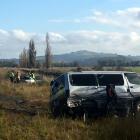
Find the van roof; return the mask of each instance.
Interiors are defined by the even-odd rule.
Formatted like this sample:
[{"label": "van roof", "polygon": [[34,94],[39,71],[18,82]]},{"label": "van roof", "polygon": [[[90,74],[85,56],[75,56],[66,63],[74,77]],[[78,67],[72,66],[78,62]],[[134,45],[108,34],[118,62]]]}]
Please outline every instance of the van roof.
[{"label": "van roof", "polygon": [[121,71],[83,71],[79,72],[69,72],[66,74],[117,74],[130,73],[135,73],[135,72]]}]

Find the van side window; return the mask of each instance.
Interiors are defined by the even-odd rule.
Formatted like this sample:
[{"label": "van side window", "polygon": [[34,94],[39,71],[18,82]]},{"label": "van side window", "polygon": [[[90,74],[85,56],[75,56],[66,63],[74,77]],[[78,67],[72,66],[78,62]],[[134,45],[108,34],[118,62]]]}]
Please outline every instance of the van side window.
[{"label": "van side window", "polygon": [[57,81],[54,81],[53,85],[52,86],[52,93],[53,95],[57,93],[58,88],[58,84]]},{"label": "van side window", "polygon": [[74,86],[97,86],[97,82],[96,78],[94,74],[73,74],[69,76],[71,85]]},{"label": "van side window", "polygon": [[125,73],[125,75],[130,83],[132,84],[136,84],[140,85],[140,75],[139,75],[135,73]]},{"label": "van side window", "polygon": [[59,77],[59,78],[55,80],[52,90],[52,93],[55,94],[61,90],[63,90],[64,92],[65,84],[64,86],[65,81],[64,80],[64,76],[63,76]]},{"label": "van side window", "polygon": [[120,74],[98,74],[97,77],[98,81],[100,86],[105,86],[111,84],[121,86],[119,85],[124,85],[124,83],[123,76]]}]

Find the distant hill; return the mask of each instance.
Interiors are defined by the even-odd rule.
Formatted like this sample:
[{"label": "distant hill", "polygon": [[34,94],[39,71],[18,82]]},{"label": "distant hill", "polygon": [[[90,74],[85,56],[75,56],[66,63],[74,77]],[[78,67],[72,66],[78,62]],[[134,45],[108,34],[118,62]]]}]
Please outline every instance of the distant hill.
[{"label": "distant hill", "polygon": [[55,60],[53,61],[63,61],[67,62],[78,61],[82,61],[88,59],[94,58],[98,58],[109,57],[110,56],[111,57],[115,55],[114,53],[114,55],[112,54],[99,53],[87,51],[76,51],[78,52],[73,52],[65,54],[59,55],[54,55],[53,59]]},{"label": "distant hill", "polygon": [[[54,55],[52,56],[54,64],[55,63],[60,63],[62,62],[68,64],[66,63],[71,63],[76,62],[82,66],[93,66],[101,64],[102,65],[119,65],[117,64],[126,65],[130,65],[134,64],[134,66],[136,65],[140,65],[140,56],[135,56],[127,55],[129,56],[115,54],[111,53],[101,53],[93,52],[85,50],[81,50],[79,51],[68,53],[58,55]],[[0,61],[3,65],[3,62],[14,62],[16,64],[20,63],[18,59],[0,59]],[[41,63],[43,63],[45,61],[45,57],[43,56],[37,56],[37,61]]]},{"label": "distant hill", "polygon": [[[79,51],[63,54],[57,55],[53,55],[53,61],[56,62],[62,62],[62,61],[67,63],[75,61],[84,61],[86,59],[97,58],[110,57],[117,56],[117,54],[111,54],[107,53],[109,54],[103,53],[98,53],[85,50],[81,50],[83,51]],[[44,62],[44,56],[39,56],[38,55],[37,60],[43,60]]]},{"label": "distant hill", "polygon": [[0,59],[0,67],[16,67],[19,63],[19,59]]},{"label": "distant hill", "polygon": [[19,59],[15,58],[10,58],[12,59],[0,59],[0,62],[12,62],[16,64],[19,64]]},{"label": "distant hill", "polygon": [[[118,61],[120,64],[121,60],[123,63],[130,63],[134,61],[140,61],[140,56],[133,56],[129,55],[127,56],[121,55],[110,53],[101,53],[93,52],[85,50],[80,50],[82,51],[78,51],[64,54],[57,55],[53,55],[53,62],[61,62],[68,63],[77,62],[81,65],[86,66],[96,65],[100,62],[103,61],[103,62],[107,61],[109,62],[111,60],[117,63]],[[43,56],[39,56],[38,58],[37,56],[37,60],[44,62],[44,58]]]}]

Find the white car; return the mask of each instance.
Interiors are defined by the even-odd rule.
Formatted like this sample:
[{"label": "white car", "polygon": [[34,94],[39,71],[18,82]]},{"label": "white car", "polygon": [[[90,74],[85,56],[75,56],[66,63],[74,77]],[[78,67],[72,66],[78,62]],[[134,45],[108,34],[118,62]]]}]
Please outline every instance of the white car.
[{"label": "white car", "polygon": [[24,81],[27,83],[36,83],[35,79],[34,79],[31,77],[28,78]]},{"label": "white car", "polygon": [[31,78],[33,77],[27,76],[23,76],[21,79],[22,82],[29,83],[36,83],[35,79]]}]

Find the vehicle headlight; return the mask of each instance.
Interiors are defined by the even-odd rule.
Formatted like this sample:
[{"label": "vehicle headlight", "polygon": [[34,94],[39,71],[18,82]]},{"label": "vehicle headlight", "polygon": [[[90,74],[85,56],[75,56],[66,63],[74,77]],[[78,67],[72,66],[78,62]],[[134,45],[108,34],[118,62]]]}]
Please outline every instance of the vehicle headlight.
[{"label": "vehicle headlight", "polygon": [[81,105],[81,101],[77,100],[67,100],[67,103],[68,107],[72,108],[73,107],[77,107]]},{"label": "vehicle headlight", "polygon": [[137,111],[140,112],[140,104],[137,104]]},{"label": "vehicle headlight", "polygon": [[68,107],[75,107],[74,103],[72,101],[68,100],[67,103]]}]

